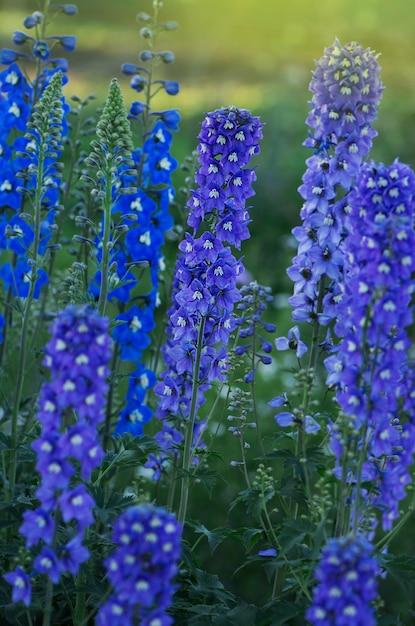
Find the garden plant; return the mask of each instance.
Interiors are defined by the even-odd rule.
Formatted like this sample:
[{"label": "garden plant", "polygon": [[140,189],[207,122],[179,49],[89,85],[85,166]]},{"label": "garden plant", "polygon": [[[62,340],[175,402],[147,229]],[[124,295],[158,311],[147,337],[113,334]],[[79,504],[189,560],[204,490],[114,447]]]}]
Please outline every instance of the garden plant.
[{"label": "garden plant", "polygon": [[[415,579],[415,556],[393,552],[395,537],[412,529],[414,502],[411,467],[415,450],[415,369],[413,340],[415,273],[415,172],[397,158],[390,164],[374,162],[370,155],[383,88],[377,54],[359,43],[333,40],[312,69],[310,106],[304,138],[304,173],[299,189],[298,225],[292,230],[295,252],[289,267],[291,328],[281,335],[272,290],[256,281],[243,250],[255,217],[255,181],[261,174],[260,145],[267,128],[257,114],[229,102],[205,115],[192,151],[180,165],[174,154],[174,135],[180,132],[180,111],[157,107],[160,93],[174,97],[181,89],[175,80],[161,78],[175,59],[159,42],[179,25],[164,20],[161,0],[145,0],[137,21],[143,47],[121,66],[119,79],[109,76],[106,102],[70,95],[69,57],[76,49],[76,37],[53,35],[54,20],[79,19],[77,6],[41,0],[0,55],[0,375],[0,624],[27,626],[146,626],[193,625],[276,626],[280,624],[324,626],[414,624],[415,612],[410,600]],[[391,610],[389,588],[398,580],[407,596],[399,610]],[[120,81],[127,78],[136,98],[127,109]],[[276,382],[272,374],[280,368],[286,374]]]}]

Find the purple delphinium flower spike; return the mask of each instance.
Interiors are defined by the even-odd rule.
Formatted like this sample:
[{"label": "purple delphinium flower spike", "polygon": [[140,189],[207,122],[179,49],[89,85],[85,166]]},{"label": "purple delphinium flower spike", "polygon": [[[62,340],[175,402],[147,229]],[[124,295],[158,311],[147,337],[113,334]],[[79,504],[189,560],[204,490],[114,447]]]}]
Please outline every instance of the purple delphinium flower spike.
[{"label": "purple delphinium flower spike", "polygon": [[342,46],[337,38],[317,63],[310,85],[312,94],[311,109],[307,122],[311,130],[310,136],[303,145],[313,148],[314,154],[307,161],[307,169],[299,191],[305,202],[301,211],[302,225],[294,229],[293,233],[298,243],[298,252],[287,272],[294,283],[294,294],[290,301],[294,308],[293,317],[294,321],[309,321],[318,318],[320,324],[328,324],[336,315],[329,305],[342,297],[341,279],[343,263],[343,256],[340,246],[345,234],[345,216],[349,209],[344,191],[349,192],[363,158],[369,151],[376,132],[371,125],[375,118],[383,88],[379,75],[380,69],[374,53],[354,42]]},{"label": "purple delphinium flower spike", "polygon": [[[40,547],[40,551],[34,562],[34,572],[47,574],[53,583],[57,583],[62,573],[66,571],[76,574],[81,563],[89,558],[89,552],[82,544],[84,531],[93,521],[94,500],[80,479],[89,480],[91,473],[102,461],[103,451],[99,442],[98,427],[104,419],[104,408],[107,389],[108,364],[111,353],[111,342],[108,321],[86,306],[69,306],[59,314],[51,328],[52,337],[46,347],[44,364],[51,372],[51,380],[43,385],[40,393],[38,419],[42,428],[40,437],[32,444],[37,454],[37,469],[40,475],[40,485],[36,492],[40,505],[35,509],[24,513],[24,521],[19,530],[26,540],[26,548]],[[70,524],[71,536],[66,545],[56,545],[56,514],[59,509],[59,524]],[[78,484],[73,483],[74,476],[78,479]]]},{"label": "purple delphinium flower spike", "polygon": [[314,590],[312,606],[306,611],[306,619],[314,626],[345,626],[351,624],[355,626],[376,626],[376,620],[372,604],[377,596],[377,577],[380,573],[380,568],[376,559],[373,555],[373,547],[365,538],[348,536],[330,539],[323,549],[320,562],[315,572],[317,584]]},{"label": "purple delphinium flower spike", "polygon": [[[395,161],[391,166],[370,163],[363,166],[355,188],[348,199],[351,209],[348,219],[349,236],[345,240],[344,296],[337,309],[338,318],[334,330],[342,339],[337,353],[327,358],[325,363],[329,373],[327,383],[337,386],[337,400],[345,417],[333,431],[333,449],[337,457],[338,473],[345,472],[353,481],[360,480],[352,466],[342,468],[345,447],[353,446],[353,456],[363,455],[361,478],[374,487],[365,496],[365,509],[369,504],[381,510],[383,527],[389,529],[399,514],[399,503],[405,495],[405,485],[411,480],[408,471],[415,449],[415,436],[411,394],[408,389],[409,381],[413,381],[413,367],[407,354],[410,344],[407,328],[413,324],[413,311],[410,305],[415,287],[414,275],[415,269],[415,174],[409,166]],[[347,419],[353,419],[354,428],[359,432],[357,445],[346,438],[345,429]]]},{"label": "purple delphinium flower spike", "polygon": [[172,580],[178,572],[178,564],[180,556],[181,526],[173,515],[162,508],[146,504],[141,504],[130,508],[118,518],[114,525],[113,538],[116,548],[105,561],[107,576],[112,586],[112,594],[105,604],[100,607],[96,620],[97,626],[118,625],[129,624],[132,615],[139,618],[140,623],[169,625],[173,623],[173,619],[166,612],[170,606],[176,588]]},{"label": "purple delphinium flower spike", "polygon": [[[224,380],[229,363],[222,346],[226,346],[231,332],[235,327],[232,310],[241,297],[236,283],[243,270],[242,263],[234,257],[228,244],[240,248],[241,242],[249,236],[248,226],[249,216],[245,206],[246,200],[253,195],[252,183],[255,179],[254,169],[248,167],[251,157],[259,152],[259,142],[262,137],[262,126],[258,118],[253,116],[247,110],[229,107],[206,114],[199,137],[199,171],[194,178],[200,187],[190,194],[188,224],[193,230],[181,243],[173,284],[173,303],[168,312],[170,321],[163,356],[167,367],[155,389],[159,401],[156,416],[163,419],[163,430],[157,435],[160,445],[168,451],[183,438],[177,418],[188,420],[194,383],[198,385],[195,409],[203,403],[205,391],[215,379]],[[176,429],[177,437],[171,438],[171,427]],[[199,369],[195,373],[195,363]],[[175,423],[169,423],[171,417]]]}]

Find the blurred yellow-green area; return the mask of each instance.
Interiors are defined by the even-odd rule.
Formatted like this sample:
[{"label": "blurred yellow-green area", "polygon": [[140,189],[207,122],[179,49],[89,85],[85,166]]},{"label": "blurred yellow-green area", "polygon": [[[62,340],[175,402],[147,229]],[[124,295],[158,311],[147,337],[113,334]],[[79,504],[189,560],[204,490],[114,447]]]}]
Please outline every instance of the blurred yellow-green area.
[{"label": "blurred yellow-green area", "polygon": [[[386,87],[376,127],[379,133],[371,157],[388,163],[398,155],[402,161],[415,165],[415,149],[410,138],[415,131],[415,5],[406,0],[166,0],[159,16],[162,21],[174,20],[179,23],[179,30],[161,34],[158,43],[159,49],[174,51],[176,63],[160,66],[160,77],[180,81],[180,93],[173,97],[159,93],[155,108],[179,108],[182,116],[181,131],[175,141],[175,156],[180,161],[196,147],[196,137],[204,112],[221,106],[234,105],[250,109],[261,116],[265,126],[261,157],[257,161],[257,195],[253,202],[252,238],[244,250],[248,265],[260,282],[267,282],[277,289],[284,289],[286,258],[285,247],[286,235],[298,222],[301,203],[297,191],[309,151],[301,146],[307,132],[305,124],[309,97],[308,86],[315,61],[337,36],[342,43],[355,40],[381,54],[382,76]],[[51,27],[52,34],[69,34],[78,36],[78,51],[67,54],[70,64],[70,81],[66,88],[67,95],[78,94],[81,98],[96,92],[99,103],[104,101],[109,82],[113,76],[119,78],[127,104],[141,97],[129,87],[129,78],[120,73],[123,62],[138,63],[138,53],[148,46],[139,34],[141,25],[135,18],[140,11],[152,12],[152,0],[79,0],[79,14],[72,17],[60,15]],[[22,21],[25,16],[42,7],[45,0],[0,0],[0,46],[10,47],[13,30],[23,30]]]},{"label": "blurred yellow-green area", "polygon": [[[385,90],[376,125],[379,134],[374,143],[371,157],[388,163],[397,157],[415,166],[415,90],[415,4],[406,0],[165,0],[159,15],[159,21],[178,21],[179,29],[162,33],[157,41],[157,50],[173,50],[176,62],[159,66],[160,78],[180,81],[180,94],[171,97],[160,91],[153,103],[154,109],[179,108],[182,117],[180,132],[174,137],[173,154],[180,162],[196,148],[198,131],[205,112],[219,107],[231,105],[249,109],[265,123],[261,154],[256,160],[257,171],[256,195],[252,200],[251,238],[243,244],[244,265],[260,283],[269,285],[284,299],[293,289],[285,271],[294,252],[289,237],[290,230],[300,222],[299,213],[302,201],[297,191],[310,150],[301,146],[308,133],[305,123],[310,95],[308,87],[315,63],[336,37],[343,43],[354,40],[379,53]],[[127,106],[134,100],[142,100],[142,95],[129,87],[130,78],[121,73],[121,64],[127,62],[139,64],[139,52],[149,46],[139,33],[143,25],[135,17],[142,11],[152,14],[152,0],[73,0],[79,11],[75,16],[58,15],[48,29],[48,34],[75,35],[78,39],[76,52],[69,53],[59,50],[54,56],[65,56],[69,61],[69,81],[65,88],[66,96],[74,94],[84,98],[95,92],[98,105],[104,102],[110,81],[114,76],[119,79]],[[46,0],[0,0],[0,47],[14,47],[11,41],[13,30],[25,30],[22,24],[24,17],[44,7]],[[176,186],[181,185],[179,173]]]}]

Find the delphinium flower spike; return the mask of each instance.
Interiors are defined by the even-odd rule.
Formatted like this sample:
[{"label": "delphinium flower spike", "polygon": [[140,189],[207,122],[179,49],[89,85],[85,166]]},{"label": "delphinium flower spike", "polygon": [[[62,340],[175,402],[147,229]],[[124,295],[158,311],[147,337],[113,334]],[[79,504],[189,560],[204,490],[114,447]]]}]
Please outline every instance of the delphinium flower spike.
[{"label": "delphinium flower spike", "polygon": [[[158,36],[177,27],[176,22],[161,22],[159,16],[161,4],[157,2],[153,4],[153,14],[140,13],[137,17],[142,26],[139,32],[148,49],[140,51],[138,63],[124,63],[121,70],[130,80],[130,85],[136,94],[142,95],[142,101],[133,100],[128,116],[131,121],[133,133],[132,163],[127,169],[120,168],[119,185],[130,192],[118,194],[113,205],[111,215],[115,230],[125,229],[123,236],[118,236],[111,250],[110,281],[107,297],[118,309],[112,334],[115,342],[116,368],[123,372],[128,379],[127,391],[123,408],[118,416],[114,434],[121,435],[128,432],[134,435],[142,434],[144,424],[150,420],[153,413],[147,403],[146,392],[154,385],[156,378],[150,363],[143,364],[142,354],[150,343],[150,333],[154,327],[155,308],[160,304],[159,287],[159,276],[165,267],[162,249],[165,241],[165,232],[173,227],[173,220],[169,208],[175,196],[172,180],[172,174],[178,165],[171,153],[173,131],[178,130],[179,113],[175,110],[155,111],[154,106],[160,89],[173,96],[179,92],[179,85],[174,81],[165,81],[157,78],[157,67],[161,64],[171,64],[174,59],[173,53],[157,49]],[[98,298],[101,275],[98,271],[89,290]],[[107,433],[112,429],[109,422],[113,416],[113,410],[109,402]]]},{"label": "delphinium flower spike", "polygon": [[[76,575],[81,564],[89,558],[89,551],[83,544],[84,532],[92,523],[94,501],[83,481],[89,480],[92,472],[101,462],[103,454],[98,435],[98,428],[103,420],[111,344],[108,321],[86,306],[79,307],[69,306],[59,314],[51,328],[52,337],[46,347],[45,366],[51,371],[51,380],[43,385],[40,393],[38,419],[41,425],[41,435],[32,445],[37,455],[37,469],[40,475],[40,485],[35,493],[39,503],[37,507],[24,513],[20,533],[25,537],[27,550],[37,547],[38,553],[34,560],[32,575],[46,574],[49,580],[48,587],[59,582],[60,576],[66,572]],[[8,581],[21,590],[24,575],[18,576],[19,567],[14,577],[8,576]],[[58,536],[58,527],[65,528],[69,538],[65,543],[60,543]],[[30,603],[30,595],[28,590],[19,599]],[[45,611],[52,609],[49,603]]]},{"label": "delphinium flower spike", "polygon": [[108,600],[99,609],[96,622],[97,626],[124,626],[138,623],[150,626],[169,626],[174,622],[167,612],[171,604],[175,588],[173,580],[177,573],[180,555],[181,527],[174,515],[162,508],[146,504],[141,504],[131,507],[116,520],[113,532],[113,538],[116,548],[106,560],[107,577],[112,586],[112,592]]},{"label": "delphinium flower spike", "polygon": [[377,597],[377,582],[376,578],[380,573],[380,568],[376,559],[373,555],[373,547],[365,538],[347,536],[330,539],[323,549],[320,562],[315,573],[317,584],[314,591],[312,604],[306,613],[306,619],[314,626],[371,626],[376,626],[375,612],[373,604]]},{"label": "delphinium flower spike", "polygon": [[[26,253],[34,239],[33,227],[28,215],[28,197],[21,191],[27,188],[36,189],[32,168],[37,165],[40,152],[36,147],[36,138],[24,136],[30,116],[53,76],[58,72],[64,85],[67,81],[66,73],[69,67],[66,59],[55,58],[50,54],[56,45],[62,44],[62,40],[72,39],[72,50],[75,45],[75,38],[47,37],[47,31],[51,22],[49,10],[54,14],[62,12],[64,6],[52,8],[45,2],[45,14],[38,10],[25,18],[23,25],[29,32],[16,31],[13,36],[13,43],[25,51],[5,49],[0,52],[0,63],[7,66],[0,74],[0,89],[2,96],[0,100],[0,205],[1,209],[0,228],[0,245],[2,261],[1,274],[5,287],[3,343],[0,348],[0,363],[5,359],[8,329],[12,324],[13,305],[12,301],[15,294],[21,295],[28,291],[29,285],[26,277],[30,272],[27,265]],[[58,172],[52,165],[54,158],[50,154],[44,164],[48,166],[48,174],[38,192],[43,188],[42,199],[42,211],[49,211],[43,214],[41,240],[44,254],[51,238],[56,207],[59,203],[60,180]],[[64,117],[69,109],[61,92],[61,105],[64,114],[60,129],[62,137],[68,132]],[[34,297],[39,298],[39,288],[47,279],[46,273],[41,269]],[[49,251],[52,255],[54,250],[51,245]],[[56,123],[52,123],[51,130],[56,127]]]},{"label": "delphinium flower spike", "polygon": [[[90,177],[85,177],[85,181],[96,183],[91,193],[98,198],[103,210],[102,235],[100,255],[101,264],[98,308],[99,314],[104,315],[106,309],[109,289],[111,253],[116,242],[117,232],[113,232],[112,210],[121,185],[120,174],[122,170],[133,166],[131,152],[133,148],[130,125],[127,119],[123,96],[117,79],[113,79],[110,85],[108,95],[96,129],[97,139],[91,142],[91,152],[85,163],[96,170],[96,179],[91,181]],[[127,193],[134,193],[134,189],[125,189]]]},{"label": "delphinium flower spike", "polygon": [[413,378],[413,369],[408,353],[410,345],[408,329],[413,323],[412,299],[415,287],[415,236],[414,229],[415,207],[415,175],[409,166],[396,161],[390,166],[371,162],[363,166],[355,188],[349,196],[348,236],[345,241],[344,297],[337,307],[336,334],[342,338],[337,352],[324,361],[329,372],[327,382],[337,389],[336,398],[342,413],[332,432],[332,446],[337,458],[337,474],[341,477],[343,498],[339,505],[338,526],[344,528],[347,523],[342,514],[348,508],[345,500],[347,488],[355,485],[355,497],[351,521],[355,532],[360,528],[362,512],[374,507],[381,510],[383,527],[388,530],[399,514],[399,502],[405,495],[405,486],[410,480],[409,469],[415,450],[415,436],[412,395],[408,388]]},{"label": "delphinium flower spike", "polygon": [[343,259],[340,247],[345,234],[345,216],[348,210],[347,193],[350,189],[364,157],[369,151],[376,133],[372,126],[383,90],[378,62],[374,53],[354,41],[342,46],[337,38],[317,63],[310,85],[312,95],[311,110],[306,122],[312,130],[304,145],[313,149],[314,153],[307,161],[307,169],[299,190],[304,202],[301,212],[302,225],[294,229],[293,233],[298,243],[298,252],[287,272],[294,283],[294,294],[290,300],[294,309],[293,320],[300,322],[312,322],[317,319],[320,324],[326,324],[336,316],[329,305],[341,297],[341,278]]},{"label": "delphinium flower spike", "polygon": [[290,412],[275,418],[289,427],[296,426],[298,430],[297,453],[306,456],[306,434],[319,428],[311,413],[313,388],[320,347],[320,328],[335,320],[337,303],[342,299],[344,255],[341,244],[347,234],[346,217],[349,210],[348,195],[363,159],[369,151],[376,133],[372,126],[384,87],[380,79],[380,68],[374,53],[353,41],[343,46],[336,38],[332,46],[325,49],[323,57],[318,61],[310,85],[312,96],[310,113],[307,119],[310,134],[304,145],[313,149],[313,155],[306,160],[307,166],[299,191],[304,200],[301,212],[302,225],[293,229],[293,234],[298,243],[298,250],[287,272],[294,284],[293,295],[289,298],[295,322],[308,322],[312,328],[311,345],[307,345],[298,326],[293,327],[285,341],[280,337],[276,342],[277,349],[293,349],[300,359],[308,351],[306,364],[301,360],[298,382],[303,381],[303,397],[300,408],[295,416]]},{"label": "delphinium flower spike", "polygon": [[[164,460],[174,453],[174,445],[184,439],[184,450],[181,462],[184,472],[188,474],[192,455],[191,450],[195,425],[201,419],[197,417],[200,405],[204,402],[204,392],[216,380],[224,380],[228,366],[226,348],[234,323],[232,315],[235,303],[241,298],[236,283],[243,268],[242,263],[233,256],[230,245],[239,249],[242,241],[249,236],[249,216],[245,206],[246,200],[253,195],[252,183],[255,179],[254,169],[248,167],[251,157],[258,153],[262,130],[260,121],[246,110],[229,107],[207,114],[199,136],[199,159],[200,167],[195,179],[199,186],[192,194],[188,204],[189,209],[188,224],[194,233],[187,233],[181,244],[173,284],[173,303],[168,312],[170,321],[163,356],[167,367],[155,389],[158,399],[157,417],[163,419],[163,429],[158,435],[158,440],[167,453],[158,462],[152,457],[159,472]],[[179,516],[179,520],[184,522],[189,482],[188,476],[184,479]]]},{"label": "delphinium flower spike", "polygon": [[[25,136],[27,151],[20,156],[25,162],[25,174],[21,173],[24,183],[20,190],[33,209],[32,226],[22,229],[19,256],[15,250],[16,256],[13,261],[5,263],[0,270],[0,275],[13,295],[24,298],[21,325],[18,368],[12,404],[11,429],[14,450],[17,443],[17,425],[23,391],[24,379],[27,372],[27,361],[32,301],[39,297],[41,286],[49,279],[42,266],[47,249],[47,245],[52,231],[49,219],[53,222],[53,202],[56,202],[55,191],[59,175],[56,159],[62,148],[62,121],[63,117],[62,96],[62,83],[61,72],[54,74],[39,100],[34,106],[32,114],[27,124],[28,130]],[[11,457],[9,483],[11,494],[15,486],[16,458],[15,451]],[[48,204],[52,200],[52,207]]]}]

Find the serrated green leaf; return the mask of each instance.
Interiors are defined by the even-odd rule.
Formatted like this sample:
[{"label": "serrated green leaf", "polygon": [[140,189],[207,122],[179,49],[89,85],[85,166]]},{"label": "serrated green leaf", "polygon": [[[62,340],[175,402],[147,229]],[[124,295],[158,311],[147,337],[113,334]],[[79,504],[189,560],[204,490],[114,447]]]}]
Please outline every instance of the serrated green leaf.
[{"label": "serrated green leaf", "polygon": [[212,491],[218,480],[224,480],[223,476],[216,471],[203,466],[204,467],[197,468],[195,472],[192,475],[193,478],[197,480],[205,487],[208,492],[210,497],[212,496]]},{"label": "serrated green leaf", "polygon": [[255,519],[259,519],[261,511],[264,509],[264,505],[260,489],[254,488],[249,488],[239,493],[239,494],[230,505],[230,511],[239,503],[243,503],[246,507],[247,512],[252,515]]},{"label": "serrated green leaf", "polygon": [[380,560],[381,564],[389,574],[395,578],[400,584],[404,592],[407,594],[408,598],[412,597],[413,592],[415,585],[415,556],[397,555],[396,556],[388,554],[383,556]]},{"label": "serrated green leaf", "polygon": [[297,503],[302,507],[307,508],[307,502],[304,493],[303,486],[297,478],[285,478],[282,482],[279,491],[279,495],[283,498],[288,498],[293,501]]},{"label": "serrated green leaf", "polygon": [[293,618],[301,615],[305,611],[305,606],[297,600],[295,601],[280,600],[277,602],[270,606],[266,607],[266,611],[264,613],[264,618],[271,618],[271,621],[265,622],[271,626],[279,626],[286,623]]},{"label": "serrated green leaf", "polygon": [[229,529],[225,528],[218,528],[211,531],[202,524],[198,524],[194,523],[196,524],[191,524],[193,528],[196,533],[204,535],[207,539],[212,555],[216,549],[229,535]]}]

